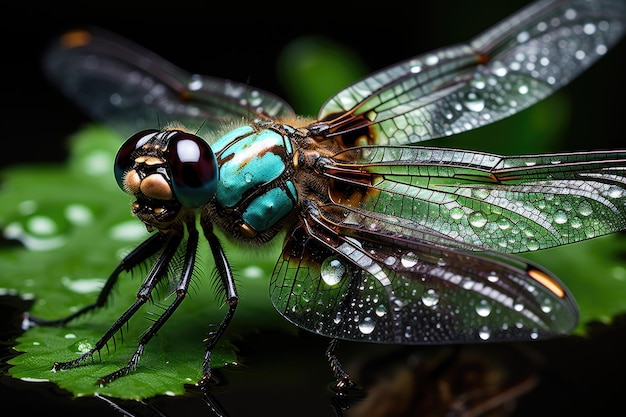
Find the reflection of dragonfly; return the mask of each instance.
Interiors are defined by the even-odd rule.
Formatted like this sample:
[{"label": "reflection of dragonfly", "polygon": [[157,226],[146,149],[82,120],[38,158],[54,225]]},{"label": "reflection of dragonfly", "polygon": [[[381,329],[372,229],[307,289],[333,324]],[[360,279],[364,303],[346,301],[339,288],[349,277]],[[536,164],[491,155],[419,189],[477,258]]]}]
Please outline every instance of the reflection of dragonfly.
[{"label": "reflection of dragonfly", "polygon": [[97,120],[138,130],[157,119],[186,125],[186,130],[175,126],[133,134],[120,149],[115,162],[116,179],[123,190],[134,196],[133,213],[155,233],[124,259],[110,277],[97,301],[69,317],[50,321],[31,317],[32,323],[61,324],[103,305],[119,275],[153,255],[159,256],[138,291],[137,300],[89,351],[74,361],[57,363],[54,368],[68,368],[88,362],[145,302],[159,280],[174,279],[177,295],[142,337],[137,352],[126,367],[99,380],[103,384],[134,370],[145,345],[182,302],[194,269],[198,240],[197,219],[209,243],[229,308],[219,327],[207,337],[203,380],[210,378],[210,352],[234,315],[238,298],[231,267],[213,230],[215,226],[234,240],[258,247],[285,230],[284,246],[270,281],[270,297],[279,313],[299,327],[331,338],[399,344],[426,344],[537,339],[570,332],[578,321],[577,305],[566,287],[548,271],[510,254],[558,246],[626,229],[626,151],[613,151],[521,156],[504,156],[454,149],[408,146],[413,143],[470,130],[521,111],[568,83],[621,39],[626,25],[626,5],[623,0],[537,1],[471,41],[406,60],[371,75],[334,95],[323,105],[316,120],[298,119],[287,103],[269,93],[230,81],[188,74],[138,46],[107,33],[79,31],[66,34],[46,55],[47,70],[54,81]]}]

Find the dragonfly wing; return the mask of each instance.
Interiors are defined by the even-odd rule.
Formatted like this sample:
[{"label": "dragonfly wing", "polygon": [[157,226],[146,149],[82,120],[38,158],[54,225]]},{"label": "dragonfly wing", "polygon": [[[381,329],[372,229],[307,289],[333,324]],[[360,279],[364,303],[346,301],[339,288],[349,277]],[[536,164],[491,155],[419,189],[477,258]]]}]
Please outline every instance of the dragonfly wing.
[{"label": "dragonfly wing", "polygon": [[539,266],[508,254],[562,245],[613,232],[626,228],[626,151],[616,151],[503,157],[492,154],[443,148],[374,146],[353,148],[340,152],[315,167],[329,180],[328,203],[302,202],[305,218],[302,224],[289,234],[271,283],[271,298],[278,311],[300,327],[332,337],[395,343],[446,343],[488,340],[525,340],[567,333],[575,326],[578,316],[574,298],[556,277]]},{"label": "dragonfly wing", "polygon": [[[504,156],[456,149],[421,147],[364,147],[342,152],[335,156],[343,161],[328,165],[326,175],[332,177],[330,196],[335,203],[350,206],[356,209],[380,214],[380,227],[389,228],[393,225],[385,216],[401,219],[408,219],[423,228],[441,233],[457,241],[496,251],[514,253],[543,249],[576,242],[626,229],[626,151],[607,151],[518,156]],[[403,233],[411,233],[406,227]]]},{"label": "dragonfly wing", "polygon": [[[531,340],[569,333],[577,323],[578,314],[574,299],[558,279],[538,266],[510,255],[473,251],[442,235],[424,233],[421,239],[370,227],[377,222],[375,214],[363,211],[354,212],[342,206],[330,205],[319,209],[289,235],[271,280],[270,295],[276,309],[287,319],[302,328],[334,338],[383,343],[413,344],[466,343],[485,341]],[[405,219],[404,225],[418,226]]]},{"label": "dragonfly wing", "polygon": [[368,144],[388,145],[407,144],[463,132],[491,123],[516,113],[534,104],[568,83],[592,64],[623,37],[626,26],[626,3],[622,0],[605,0],[590,2],[586,0],[564,1],[545,0],[533,3],[467,43],[438,50],[412,58],[374,73],[334,95],[322,107],[319,113],[317,129],[329,137],[341,135],[344,143],[361,145]]},{"label": "dragonfly wing", "polygon": [[223,127],[225,123],[234,120],[269,119],[295,116],[294,112],[286,102],[270,93],[236,82],[212,77],[190,74],[137,44],[101,29],[69,31],[51,45],[44,57],[44,69],[48,78],[95,120],[107,123],[127,136],[145,128],[153,128],[158,124],[179,123],[198,134]]}]

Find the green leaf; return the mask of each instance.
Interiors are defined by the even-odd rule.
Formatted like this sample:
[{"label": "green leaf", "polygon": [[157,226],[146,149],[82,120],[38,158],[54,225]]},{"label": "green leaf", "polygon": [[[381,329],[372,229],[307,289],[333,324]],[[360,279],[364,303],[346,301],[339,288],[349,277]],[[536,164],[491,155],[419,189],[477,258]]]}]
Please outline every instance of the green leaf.
[{"label": "green leaf", "polygon": [[[118,136],[103,128],[93,126],[72,137],[72,157],[66,166],[20,166],[3,172],[2,204],[0,208],[0,223],[6,236],[22,242],[26,248],[12,248],[0,250],[0,293],[17,293],[34,299],[32,314],[46,319],[66,316],[80,307],[94,302],[103,283],[122,257],[149,235],[142,223],[130,215],[130,197],[119,190],[112,175],[111,164],[121,140]],[[74,359],[88,347],[92,346],[133,301],[147,266],[139,269],[138,273],[122,275],[110,305],[62,328],[34,327],[19,337],[15,349],[23,353],[9,360],[11,376],[31,380],[49,380],[79,396],[91,395],[96,392],[113,397],[139,399],[164,394],[183,394],[185,384],[194,384],[201,376],[201,367],[204,351],[202,340],[210,324],[219,323],[226,311],[223,300],[216,296],[210,256],[203,256],[189,293],[179,309],[147,346],[136,371],[103,387],[96,386],[96,379],[125,365],[136,348],[136,341],[150,324],[151,313],[158,314],[171,300],[168,288],[159,288],[156,305],[147,304],[115,338],[92,364],[64,371],[50,372],[53,362]],[[229,246],[225,248],[237,273],[241,303],[231,327],[212,356],[212,366],[216,368],[237,363],[236,350],[227,340],[242,333],[266,327],[293,330],[276,313],[268,298],[268,280],[278,255],[278,245],[254,254]],[[207,255],[208,249],[204,243],[199,252]]]}]

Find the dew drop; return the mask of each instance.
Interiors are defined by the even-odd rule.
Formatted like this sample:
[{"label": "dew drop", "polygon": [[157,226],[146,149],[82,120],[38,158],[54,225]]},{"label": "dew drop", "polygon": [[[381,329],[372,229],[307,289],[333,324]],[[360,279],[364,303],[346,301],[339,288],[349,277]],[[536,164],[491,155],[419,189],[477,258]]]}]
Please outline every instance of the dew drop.
[{"label": "dew drop", "polygon": [[341,323],[343,319],[343,315],[339,310],[336,314],[334,319],[333,320],[334,323],[337,324]]},{"label": "dew drop", "polygon": [[492,73],[498,77],[503,77],[507,75],[508,71],[508,70],[504,64],[500,61],[495,61],[491,67],[491,69]]},{"label": "dew drop", "polygon": [[92,222],[94,218],[94,215],[90,208],[84,205],[80,204],[71,204],[66,207],[65,211],[65,215],[68,220],[74,224],[81,225],[86,225]]},{"label": "dew drop", "polygon": [[82,294],[97,293],[101,291],[104,285],[105,281],[104,279],[95,278],[87,279],[77,279],[73,280],[67,277],[63,277],[61,280],[62,284],[71,291],[78,294]]},{"label": "dew drop", "polygon": [[570,223],[572,227],[572,228],[577,229],[581,227],[582,227],[582,222],[580,218],[576,217],[573,217]]},{"label": "dew drop", "polygon": [[44,251],[58,248],[62,246],[67,242],[59,224],[53,219],[49,217],[40,215],[34,215],[23,219],[12,222],[6,225],[3,231],[5,238],[9,239],[18,240],[26,247],[31,250],[38,251]]},{"label": "dew drop", "polygon": [[411,325],[407,325],[405,328],[405,332],[404,334],[405,338],[410,339],[412,338],[413,334],[412,330],[412,326]]},{"label": "dew drop", "polygon": [[491,312],[492,308],[486,300],[481,300],[477,306],[476,307],[476,311],[479,316],[484,317],[488,317]]},{"label": "dew drop", "polygon": [[545,313],[549,313],[551,312],[553,308],[552,301],[549,299],[545,299],[541,305],[541,310]]},{"label": "dew drop", "polygon": [[530,36],[528,32],[526,31],[522,31],[517,34],[517,38],[516,39],[519,44],[521,44],[528,41],[530,38]]},{"label": "dew drop", "polygon": [[559,224],[563,224],[567,222],[568,218],[566,213],[562,210],[558,210],[554,215],[554,219],[555,223]]},{"label": "dew drop", "polygon": [[623,195],[623,190],[620,188],[615,186],[611,186],[608,191],[608,196],[612,198],[621,198]]},{"label": "dew drop", "polygon": [[529,240],[526,245],[528,249],[528,250],[533,251],[538,250],[540,247],[538,241],[534,240]]},{"label": "dew drop", "polygon": [[475,92],[471,92],[467,94],[463,103],[467,109],[471,111],[478,112],[482,111],[485,107],[485,103],[483,99],[481,99]]},{"label": "dew drop", "polygon": [[109,229],[109,237],[114,240],[125,242],[133,242],[137,241],[146,236],[147,232],[144,223],[138,222],[135,218],[127,221],[119,223],[115,225]]},{"label": "dew drop", "polygon": [[370,317],[364,317],[360,324],[358,326],[360,332],[366,335],[370,334],[374,331],[375,325],[375,321]]},{"label": "dew drop", "polygon": [[480,339],[485,340],[485,341],[489,339],[491,335],[490,332],[490,330],[485,326],[483,326],[479,331],[478,336],[479,334]]},{"label": "dew drop", "polygon": [[459,207],[455,207],[451,209],[450,210],[450,217],[455,220],[457,220],[461,219],[464,215],[464,211]]},{"label": "dew drop", "polygon": [[93,347],[91,343],[87,341],[79,341],[77,342],[72,344],[69,348],[69,349],[78,354],[82,354],[86,353],[92,349]]},{"label": "dew drop", "polygon": [[346,267],[340,260],[332,256],[327,258],[322,262],[321,267],[320,274],[324,282],[329,286],[333,286],[339,283],[346,274]]},{"label": "dew drop", "polygon": [[503,217],[502,217],[498,219],[496,223],[498,227],[502,230],[508,230],[511,226],[511,224],[509,220]]},{"label": "dew drop", "polygon": [[433,289],[428,289],[422,296],[422,301],[424,305],[428,307],[432,307],[436,305],[437,304],[439,300],[439,296],[437,292]]},{"label": "dew drop", "polygon": [[50,236],[55,234],[58,230],[57,224],[50,217],[40,215],[36,215],[31,217],[28,221],[28,229],[33,233],[40,236]]},{"label": "dew drop", "polygon": [[200,90],[203,86],[203,80],[198,77],[194,75],[191,80],[188,84],[188,89],[192,91],[196,91]]},{"label": "dew drop", "polygon": [[487,222],[487,217],[481,212],[473,212],[468,218],[468,220],[471,225],[475,227],[480,228],[484,227]]},{"label": "dew drop", "polygon": [[377,306],[375,310],[375,314],[379,317],[382,317],[386,315],[387,313],[387,309],[385,305],[381,304]]},{"label": "dew drop", "polygon": [[434,55],[430,55],[425,58],[424,61],[427,65],[437,65],[439,61],[439,57],[438,56],[433,54]]},{"label": "dew drop", "polygon": [[477,78],[472,79],[471,83],[472,87],[477,88],[475,89],[481,90],[485,88],[486,84],[485,80],[481,77],[477,77]]},{"label": "dew drop", "polygon": [[401,263],[404,267],[409,268],[413,267],[417,264],[419,260],[417,256],[413,252],[409,252],[402,256]]},{"label": "dew drop", "polygon": [[0,296],[8,296],[6,295],[15,296],[19,296],[19,293],[17,289],[9,288],[0,288]]},{"label": "dew drop", "polygon": [[251,265],[247,267],[242,271],[242,276],[249,279],[257,279],[262,278],[265,276],[264,272],[262,268],[256,265]]},{"label": "dew drop", "polygon": [[582,201],[579,205],[578,208],[578,212],[583,216],[587,216],[591,215],[593,211],[592,207],[590,203],[586,201]]},{"label": "dew drop", "polygon": [[572,205],[570,201],[564,200],[561,206],[564,209],[562,210],[568,211],[568,212],[572,210]]}]

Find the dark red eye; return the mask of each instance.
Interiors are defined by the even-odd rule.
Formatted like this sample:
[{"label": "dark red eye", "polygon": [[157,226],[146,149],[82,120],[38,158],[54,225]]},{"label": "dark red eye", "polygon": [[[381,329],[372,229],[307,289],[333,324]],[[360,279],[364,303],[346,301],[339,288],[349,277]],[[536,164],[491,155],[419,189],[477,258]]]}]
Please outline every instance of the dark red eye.
[{"label": "dark red eye", "polygon": [[116,156],[114,166],[114,174],[119,187],[124,191],[124,177],[127,171],[134,165],[134,161],[131,159],[131,155],[135,150],[139,148],[156,135],[160,131],[153,129],[144,130],[137,133],[128,138],[120,148]]},{"label": "dark red eye", "polygon": [[175,196],[181,204],[187,207],[200,207],[208,203],[215,193],[217,188],[218,172],[217,160],[210,146],[200,137],[184,132],[178,132],[170,137],[168,148],[167,160],[173,192]]}]

